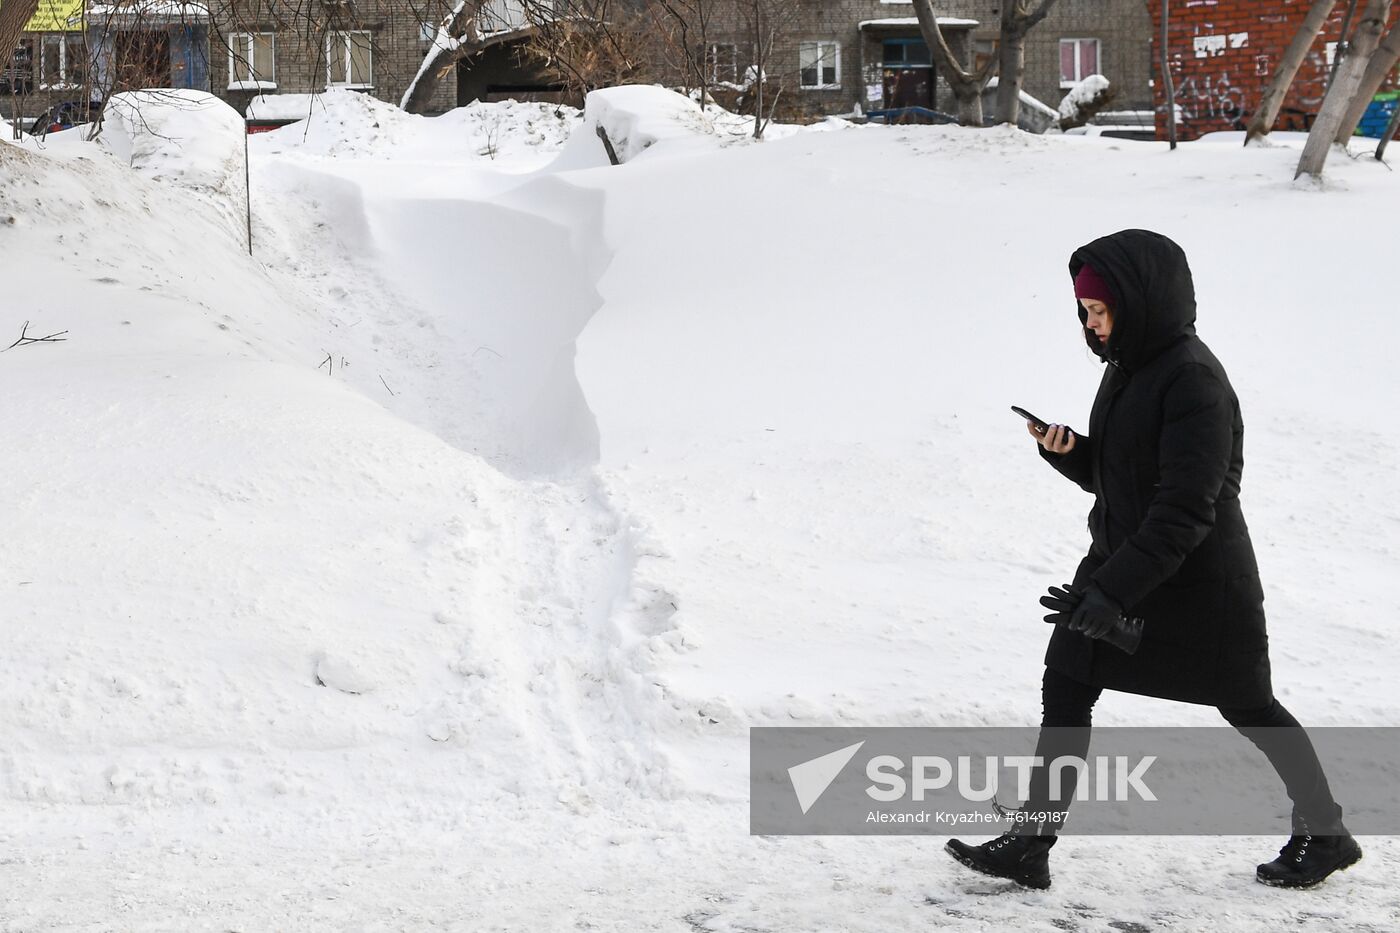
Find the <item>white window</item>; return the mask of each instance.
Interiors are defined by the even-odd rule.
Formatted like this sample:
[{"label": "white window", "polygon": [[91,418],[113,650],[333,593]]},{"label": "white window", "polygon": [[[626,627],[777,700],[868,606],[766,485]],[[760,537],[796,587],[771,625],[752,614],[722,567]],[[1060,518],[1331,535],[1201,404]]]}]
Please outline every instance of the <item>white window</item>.
[{"label": "white window", "polygon": [[430,44],[434,42],[437,35],[438,27],[436,24],[425,22],[420,22],[419,27],[419,42],[425,44]]},{"label": "white window", "polygon": [[1059,40],[1061,83],[1062,88],[1069,87],[1094,74],[1100,73],[1100,40],[1091,38],[1064,38]]},{"label": "white window", "polygon": [[77,87],[85,83],[87,70],[87,54],[83,33],[53,33],[42,35],[40,46],[40,82],[43,87],[50,88]]},{"label": "white window", "polygon": [[327,83],[332,86],[355,87],[369,87],[373,84],[372,69],[372,35],[368,30],[330,34],[327,38]]},{"label": "white window", "polygon": [[276,87],[275,62],[275,35],[271,33],[234,33],[229,36],[229,88],[242,87],[253,89]]},{"label": "white window", "polygon": [[736,83],[738,77],[737,68],[737,46],[732,43],[711,43],[707,46],[706,59],[706,73],[710,82]]},{"label": "white window", "polygon": [[799,44],[800,87],[807,89],[839,88],[840,58],[840,48],[838,43],[831,41],[806,41]]}]

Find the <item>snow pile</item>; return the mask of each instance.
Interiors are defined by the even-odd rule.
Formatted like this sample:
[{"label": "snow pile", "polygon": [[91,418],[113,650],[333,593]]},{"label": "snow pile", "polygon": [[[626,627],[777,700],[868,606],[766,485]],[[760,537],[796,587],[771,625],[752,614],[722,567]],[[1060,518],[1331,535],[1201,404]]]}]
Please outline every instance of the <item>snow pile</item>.
[{"label": "snow pile", "polygon": [[155,181],[167,181],[222,196],[229,201],[242,198],[244,169],[244,123],[235,110],[220,99],[206,92],[184,89],[164,89],[118,93],[105,106],[101,144],[141,174]]},{"label": "snow pile", "polygon": [[660,141],[692,139],[709,131],[697,102],[665,88],[651,85],[633,85],[592,91],[586,96],[583,125],[569,149],[585,148],[589,151],[604,152],[597,133],[600,129],[605,133],[619,162],[629,162]]},{"label": "snow pile", "polygon": [[1061,101],[1058,110],[1061,123],[1067,125],[1077,125],[1086,121],[1104,101],[1110,91],[1110,81],[1105,77],[1096,73],[1085,78],[1073,86]]},{"label": "snow pile", "polygon": [[[655,85],[631,85],[594,90],[586,96],[583,120],[559,158],[549,168],[557,172],[610,164],[598,130],[605,134],[619,163],[625,164],[649,152],[663,150],[669,155],[703,152],[752,141],[753,117],[736,114],[710,103],[702,110],[697,100]],[[765,139],[777,140],[805,132],[825,132],[853,126],[844,120],[831,118],[810,126],[770,123],[764,130]]]},{"label": "snow pile", "polygon": [[439,160],[447,158],[509,162],[519,168],[541,163],[562,148],[581,117],[576,109],[563,105],[509,101],[489,103],[475,102],[435,117],[416,116],[370,95],[335,89],[319,95],[267,95],[252,99],[247,116],[256,119],[290,119],[298,122],[258,136],[253,145],[271,154],[291,153],[311,158],[402,159],[421,158]]}]

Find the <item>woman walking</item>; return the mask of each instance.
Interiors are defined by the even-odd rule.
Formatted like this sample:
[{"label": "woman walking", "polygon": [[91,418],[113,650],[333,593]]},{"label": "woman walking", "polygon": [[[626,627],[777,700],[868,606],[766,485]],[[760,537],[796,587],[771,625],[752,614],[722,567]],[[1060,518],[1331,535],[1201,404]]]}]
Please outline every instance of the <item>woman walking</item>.
[{"label": "woman walking", "polygon": [[[1072,253],[1070,266],[1084,338],[1107,365],[1083,436],[1058,423],[1041,432],[1028,423],[1043,456],[1056,470],[1096,497],[1089,518],[1092,543],[1067,589],[1054,589],[1041,602],[1055,611],[1043,682],[1043,728],[1038,754],[1047,763],[1060,755],[1086,755],[1092,707],[1105,688],[1217,707],[1226,720],[1262,750],[1278,773],[1293,804],[1292,835],[1276,860],[1257,866],[1258,881],[1281,887],[1310,887],[1361,859],[1307,735],[1273,695],[1262,592],[1254,552],[1240,506],[1243,428],[1238,402],[1221,363],[1195,334],[1196,305],[1191,275],[1183,250],[1167,237],[1146,230],[1125,230],[1094,241]],[[1038,889],[1050,886],[1048,859],[1058,825],[1019,822],[1009,833],[977,847],[952,839],[946,849],[967,867]],[[1068,785],[1051,801],[1045,767],[1034,770],[1025,812],[1064,811],[1074,792]],[[1126,617],[1143,620],[1139,632]]]}]

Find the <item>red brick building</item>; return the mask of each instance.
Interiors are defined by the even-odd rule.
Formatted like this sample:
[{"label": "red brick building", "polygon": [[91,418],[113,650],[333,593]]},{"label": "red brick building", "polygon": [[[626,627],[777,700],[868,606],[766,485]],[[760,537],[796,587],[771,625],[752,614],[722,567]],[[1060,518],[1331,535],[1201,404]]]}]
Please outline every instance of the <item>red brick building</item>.
[{"label": "red brick building", "polygon": [[[1279,61],[1311,7],[1313,0],[1170,0],[1168,47],[1180,139],[1189,140],[1208,132],[1244,129]],[[1349,2],[1339,0],[1298,72],[1274,129],[1308,130],[1320,107]],[[1162,0],[1148,0],[1153,23],[1151,53],[1154,75],[1159,71]],[[1164,138],[1167,113],[1163,82],[1154,79],[1154,99],[1159,137]],[[1353,26],[1366,2],[1359,0]],[[1400,3],[1391,19],[1400,18]]]}]

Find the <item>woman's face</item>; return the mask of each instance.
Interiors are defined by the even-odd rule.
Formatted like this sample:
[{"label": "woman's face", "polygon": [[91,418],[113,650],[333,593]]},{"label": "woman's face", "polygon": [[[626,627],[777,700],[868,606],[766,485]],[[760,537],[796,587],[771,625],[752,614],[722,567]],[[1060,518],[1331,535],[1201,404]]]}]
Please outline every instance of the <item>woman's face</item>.
[{"label": "woman's face", "polygon": [[1113,327],[1113,315],[1111,310],[1104,302],[1094,299],[1081,299],[1080,304],[1085,309],[1087,316],[1085,326],[1097,336],[1101,347],[1107,343]]}]

